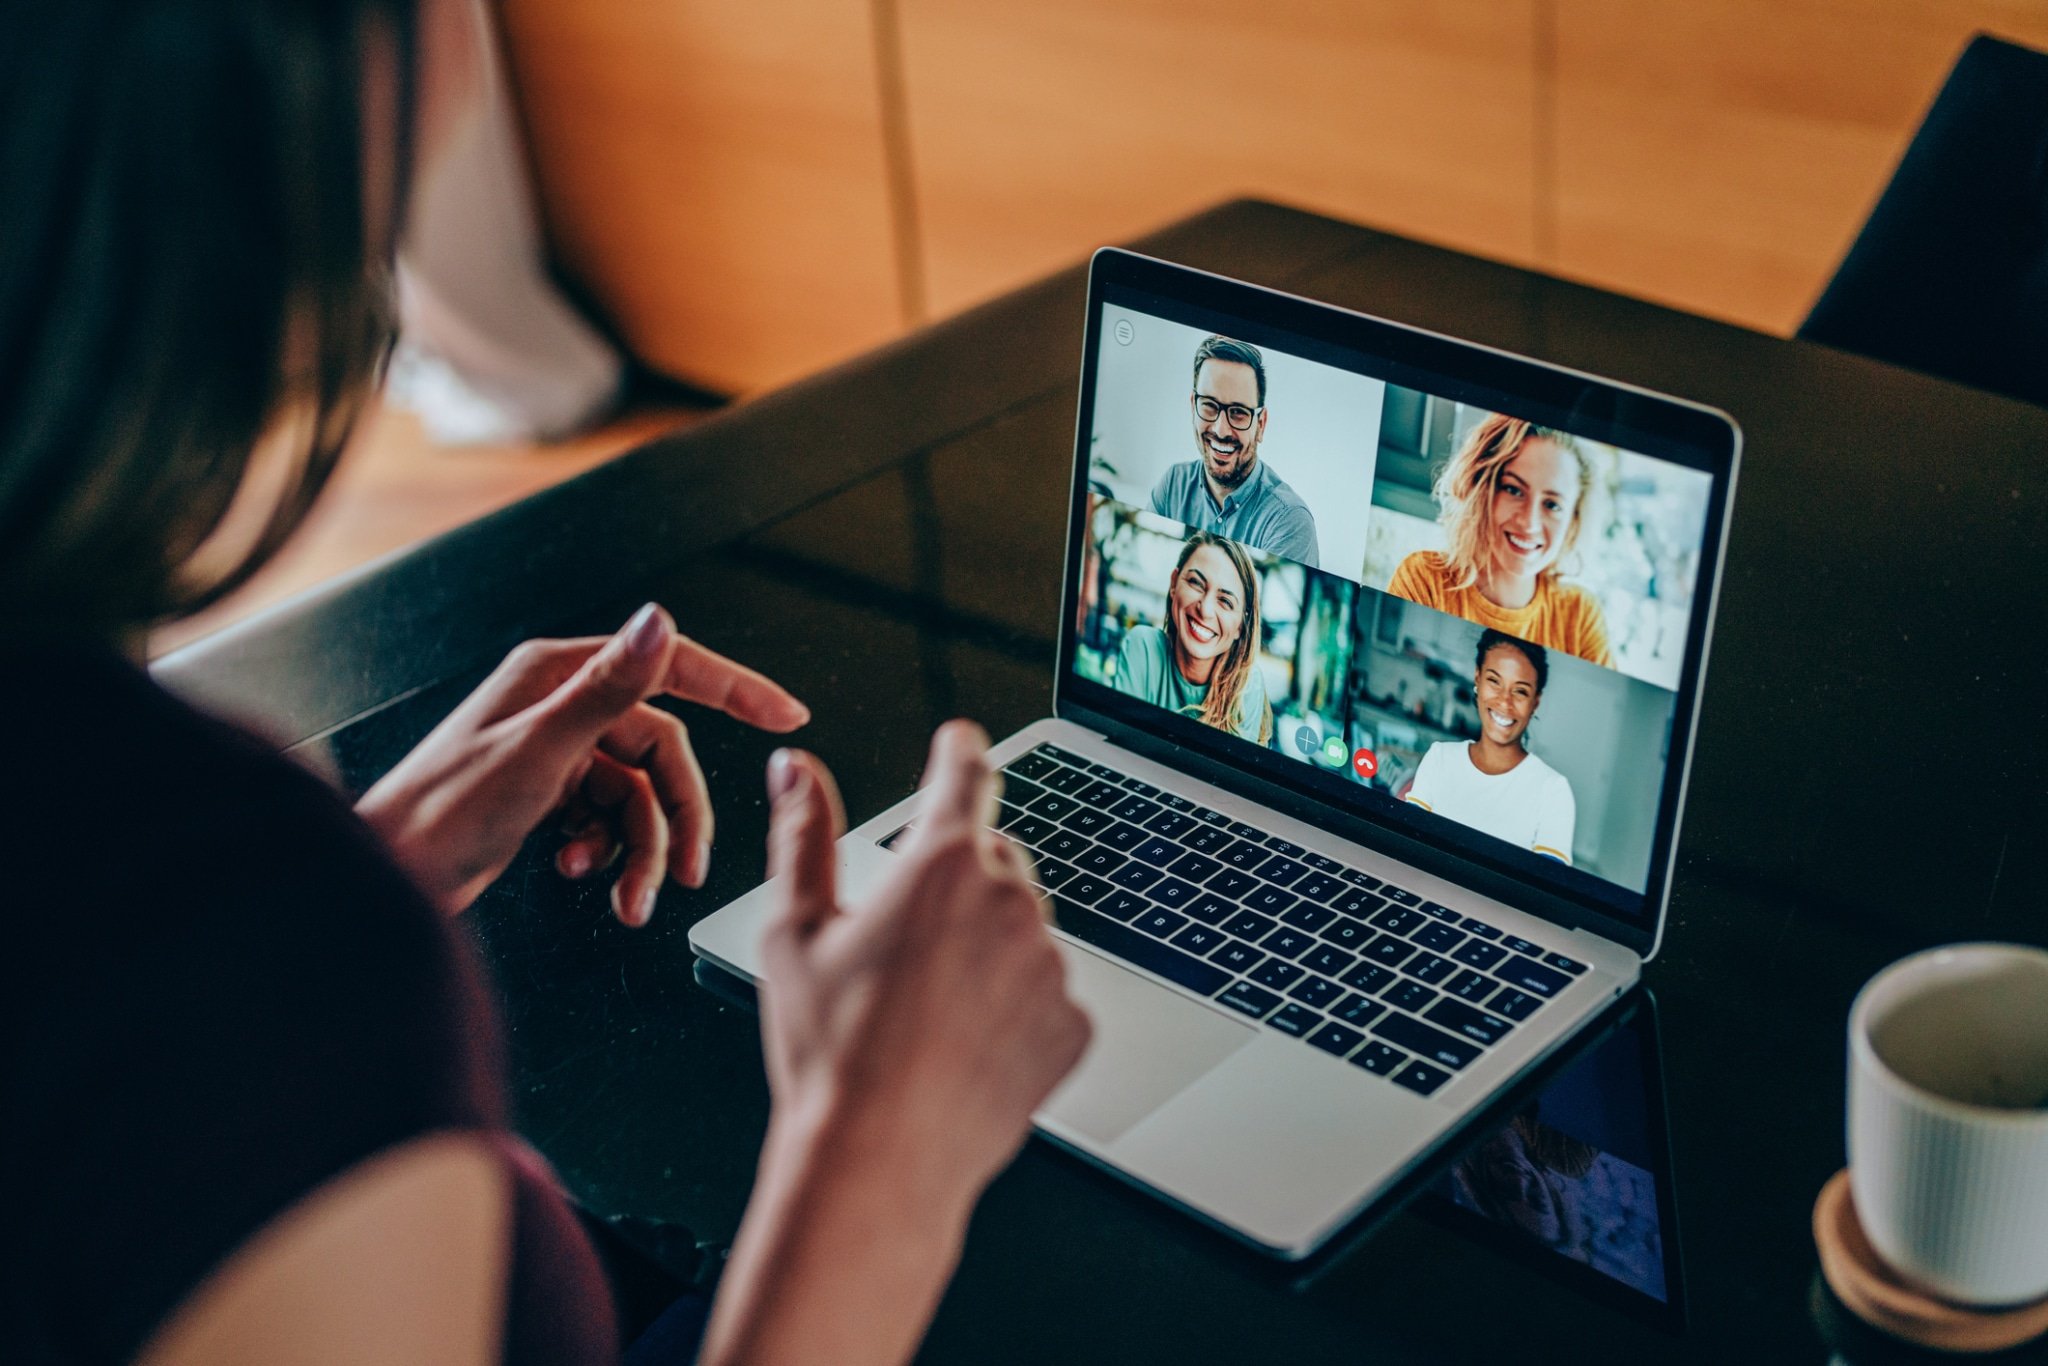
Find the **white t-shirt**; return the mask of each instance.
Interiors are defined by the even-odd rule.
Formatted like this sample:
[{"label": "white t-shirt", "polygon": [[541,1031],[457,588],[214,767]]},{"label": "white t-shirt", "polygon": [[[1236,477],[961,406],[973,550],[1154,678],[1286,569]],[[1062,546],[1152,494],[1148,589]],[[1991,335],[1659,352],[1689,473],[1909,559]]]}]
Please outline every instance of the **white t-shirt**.
[{"label": "white t-shirt", "polygon": [[1513,844],[1570,864],[1575,820],[1575,800],[1568,780],[1531,752],[1506,774],[1490,775],[1477,768],[1469,756],[1469,742],[1447,741],[1433,744],[1422,760],[1405,800]]}]

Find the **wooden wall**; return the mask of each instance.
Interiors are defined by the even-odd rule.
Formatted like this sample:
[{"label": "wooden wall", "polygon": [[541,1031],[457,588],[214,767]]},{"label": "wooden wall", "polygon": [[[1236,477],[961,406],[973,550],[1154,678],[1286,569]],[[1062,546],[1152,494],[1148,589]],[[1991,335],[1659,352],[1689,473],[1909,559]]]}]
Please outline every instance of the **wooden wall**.
[{"label": "wooden wall", "polygon": [[558,261],[646,361],[677,376],[738,392],[783,382],[1216,200],[1251,192],[1780,333],[1796,326],[1866,214],[1957,51],[1979,29],[2048,48],[2048,5],[2036,0],[1129,0],[608,0],[602,6],[503,0],[503,23]]}]

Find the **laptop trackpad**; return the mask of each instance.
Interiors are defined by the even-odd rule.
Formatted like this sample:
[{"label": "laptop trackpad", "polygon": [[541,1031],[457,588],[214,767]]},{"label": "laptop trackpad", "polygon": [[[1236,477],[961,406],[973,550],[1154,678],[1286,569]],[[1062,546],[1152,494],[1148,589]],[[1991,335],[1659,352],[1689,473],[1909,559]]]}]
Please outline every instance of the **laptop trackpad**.
[{"label": "laptop trackpad", "polygon": [[1094,1039],[1078,1067],[1041,1108],[1040,1115],[1104,1143],[1110,1142],[1254,1038],[1255,1029],[1185,999],[1092,952],[1062,942],[1070,993],[1094,1022]]}]

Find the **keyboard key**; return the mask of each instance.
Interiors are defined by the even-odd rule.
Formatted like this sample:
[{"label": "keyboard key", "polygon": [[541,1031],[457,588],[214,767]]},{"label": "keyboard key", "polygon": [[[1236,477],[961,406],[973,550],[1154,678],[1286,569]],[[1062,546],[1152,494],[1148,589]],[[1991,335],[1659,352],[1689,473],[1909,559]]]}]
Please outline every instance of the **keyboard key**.
[{"label": "keyboard key", "polygon": [[1061,894],[1083,905],[1092,906],[1114,890],[1112,885],[1098,877],[1081,873],[1068,881],[1061,889]]},{"label": "keyboard key", "polygon": [[1265,841],[1268,847],[1283,855],[1294,856],[1300,856],[1306,852],[1303,847],[1276,836],[1268,836]]},{"label": "keyboard key", "polygon": [[1227,818],[1215,810],[1197,805],[1190,812],[1200,821],[1208,825],[1219,827],[1227,825]]},{"label": "keyboard key", "polygon": [[1484,1045],[1490,1046],[1506,1036],[1513,1026],[1511,1022],[1492,1013],[1475,1009],[1459,1001],[1443,999],[1424,1012],[1424,1018]]},{"label": "keyboard key", "polygon": [[1004,833],[1027,847],[1034,847],[1041,841],[1060,831],[1060,827],[1055,822],[1033,815],[1027,814],[1005,828]]},{"label": "keyboard key", "polygon": [[1127,922],[1151,908],[1150,903],[1140,896],[1128,891],[1119,889],[1093,904],[1093,910],[1121,922]]},{"label": "keyboard key", "polygon": [[1162,868],[1178,859],[1185,852],[1178,843],[1164,837],[1153,835],[1130,851],[1133,857]]},{"label": "keyboard key", "polygon": [[1485,1003],[1489,1011],[1516,1022],[1525,1020],[1542,1005],[1542,999],[1511,988],[1503,988],[1500,994]]},{"label": "keyboard key", "polygon": [[1169,938],[1189,923],[1186,917],[1170,910],[1155,908],[1132,922],[1136,928],[1160,938]]},{"label": "keyboard key", "polygon": [[1586,965],[1559,953],[1551,952],[1543,955],[1542,960],[1545,964],[1563,971],[1573,976],[1581,975],[1587,970]]},{"label": "keyboard key", "polygon": [[1357,964],[1340,975],[1340,980],[1357,991],[1366,994],[1376,994],[1389,983],[1397,980],[1395,974],[1379,964],[1367,961]]},{"label": "keyboard key", "polygon": [[1521,938],[1513,936],[1507,936],[1501,941],[1503,945],[1514,952],[1540,959],[1544,951],[1539,945]]},{"label": "keyboard key", "polygon": [[1296,965],[1277,958],[1268,958],[1249,975],[1253,981],[1273,989],[1283,990],[1304,976],[1304,971]]},{"label": "keyboard key", "polygon": [[1146,829],[1156,834],[1177,840],[1183,835],[1196,828],[1197,823],[1192,816],[1169,810],[1143,822]]},{"label": "keyboard key", "polygon": [[1072,795],[1084,788],[1091,786],[1094,781],[1083,770],[1063,767],[1048,774],[1041,780],[1043,786],[1051,790]]},{"label": "keyboard key", "polygon": [[1255,887],[1242,897],[1244,904],[1265,914],[1277,916],[1296,904],[1298,899],[1290,893],[1267,884]]},{"label": "keyboard key", "polygon": [[1076,809],[1061,821],[1061,825],[1067,829],[1084,835],[1092,836],[1114,824],[1114,819],[1104,811],[1096,810],[1084,805]]},{"label": "keyboard key", "polygon": [[1055,792],[1046,792],[1028,804],[1025,809],[1050,821],[1056,822],[1078,807],[1079,803],[1072,797]]},{"label": "keyboard key", "polygon": [[1220,871],[1222,867],[1217,861],[1201,854],[1190,852],[1184,854],[1167,868],[1174,875],[1194,883],[1203,883]]},{"label": "keyboard key", "polygon": [[1088,761],[1049,742],[1044,742],[1034,747],[1032,753],[1045,756],[1066,764],[1078,767],[1085,767]]},{"label": "keyboard key", "polygon": [[1327,944],[1320,944],[1298,960],[1313,971],[1329,977],[1338,977],[1356,961],[1356,955]]},{"label": "keyboard key", "polygon": [[1119,822],[1094,836],[1099,842],[1119,851],[1127,852],[1148,839],[1148,833],[1136,826]]},{"label": "keyboard key", "polygon": [[1256,941],[1272,930],[1277,923],[1270,918],[1251,911],[1241,910],[1224,923],[1224,928],[1233,935],[1243,939]]},{"label": "keyboard key", "polygon": [[1353,1064],[1380,1075],[1389,1075],[1407,1059],[1407,1055],[1383,1043],[1369,1042],[1349,1059]]},{"label": "keyboard key", "polygon": [[1308,975],[1288,992],[1289,996],[1317,1009],[1326,1008],[1347,994],[1338,984],[1317,976]]},{"label": "keyboard key", "polygon": [[1231,973],[1211,963],[1192,956],[1086,908],[1053,897],[1054,921],[1061,930],[1114,956],[1204,996],[1213,995],[1231,980]]},{"label": "keyboard key", "polygon": [[1283,925],[1261,940],[1259,945],[1269,953],[1292,960],[1298,957],[1316,941],[1305,933]]},{"label": "keyboard key", "polygon": [[1402,980],[1381,994],[1381,1000],[1414,1014],[1420,1014],[1433,1002],[1439,1001],[1439,993],[1420,983],[1410,980]]},{"label": "keyboard key", "polygon": [[1142,892],[1165,877],[1162,871],[1141,862],[1130,861],[1111,875],[1109,881],[1128,890]]},{"label": "keyboard key", "polygon": [[1248,874],[1234,869],[1224,869],[1205,883],[1208,889],[1222,896],[1234,898],[1240,897],[1258,886],[1257,880]]},{"label": "keyboard key", "polygon": [[1173,909],[1177,911],[1200,897],[1200,889],[1192,884],[1170,876],[1149,889],[1146,894],[1155,904]]},{"label": "keyboard key", "polygon": [[1330,1023],[1309,1037],[1309,1043],[1342,1058],[1364,1041],[1364,1034],[1360,1030],[1342,1024]]},{"label": "keyboard key", "polygon": [[1359,870],[1346,868],[1339,875],[1343,880],[1368,891],[1377,891],[1382,885],[1380,880]]},{"label": "keyboard key", "polygon": [[1276,855],[1256,870],[1257,875],[1264,881],[1272,885],[1285,887],[1306,875],[1308,871],[1305,866],[1288,857]]},{"label": "keyboard key", "polygon": [[1439,953],[1447,953],[1468,938],[1467,934],[1444,924],[1439,923],[1425,925],[1410,936],[1412,941]]},{"label": "keyboard key", "polygon": [[1449,1079],[1449,1073],[1418,1060],[1412,1062],[1392,1077],[1396,1083],[1425,1096],[1431,1095]]},{"label": "keyboard key", "polygon": [[1235,973],[1246,972],[1265,958],[1263,952],[1239,941],[1232,940],[1215,952],[1209,955],[1209,960]]},{"label": "keyboard key", "polygon": [[1455,1070],[1461,1069],[1478,1056],[1479,1047],[1467,1040],[1450,1035],[1396,1011],[1377,1021],[1371,1028],[1372,1033],[1438,1064]]},{"label": "keyboard key", "polygon": [[1031,780],[1036,780],[1057,769],[1057,763],[1049,757],[1031,752],[1005,766],[1003,773]]},{"label": "keyboard key", "polygon": [[1335,919],[1335,913],[1327,908],[1303,901],[1281,915],[1283,922],[1314,933]]},{"label": "keyboard key", "polygon": [[1297,1037],[1305,1036],[1322,1022],[1322,1017],[1312,1010],[1302,1005],[1290,1003],[1271,1016],[1267,1022],[1281,1031]]},{"label": "keyboard key", "polygon": [[1318,932],[1321,938],[1340,947],[1354,950],[1361,947],[1374,937],[1374,933],[1365,923],[1340,915],[1336,920]]},{"label": "keyboard key", "polygon": [[1199,956],[1206,957],[1228,939],[1221,931],[1199,924],[1190,924],[1172,937],[1169,942]]},{"label": "keyboard key", "polygon": [[1336,878],[1321,872],[1314,872],[1294,884],[1291,889],[1296,895],[1306,900],[1325,904],[1339,895],[1353,890]]},{"label": "keyboard key", "polygon": [[1262,847],[1247,841],[1240,840],[1222,851],[1218,856],[1221,862],[1248,873],[1273,857]]},{"label": "keyboard key", "polygon": [[1215,826],[1203,824],[1180,837],[1181,842],[1192,849],[1213,856],[1234,842],[1233,838],[1225,831]]},{"label": "keyboard key", "polygon": [[1370,892],[1357,888],[1347,888],[1346,892],[1329,903],[1332,909],[1339,913],[1360,919],[1364,919],[1388,905],[1384,899]]},{"label": "keyboard key", "polygon": [[1160,789],[1134,777],[1127,777],[1123,779],[1124,787],[1142,797],[1153,798],[1160,796]]},{"label": "keyboard key", "polygon": [[1074,860],[1075,865],[1083,871],[1099,877],[1107,877],[1128,862],[1127,856],[1098,844],[1086,850]]},{"label": "keyboard key", "polygon": [[1353,992],[1329,1012],[1336,1018],[1354,1027],[1362,1030],[1388,1008],[1383,1004]]},{"label": "keyboard key", "polygon": [[1458,913],[1437,902],[1425,900],[1420,905],[1418,909],[1440,921],[1453,925],[1457,924],[1460,919]]},{"label": "keyboard key", "polygon": [[1457,971],[1456,965],[1449,960],[1425,951],[1402,966],[1401,971],[1421,981],[1433,984],[1440,983]]},{"label": "keyboard key", "polygon": [[995,822],[996,828],[1001,829],[1020,819],[1030,819],[1021,807],[1004,800],[999,803],[999,810]]},{"label": "keyboard key", "polygon": [[1403,936],[1427,922],[1420,912],[1401,906],[1388,906],[1368,918],[1370,923],[1390,934]]},{"label": "keyboard key", "polygon": [[1227,916],[1239,910],[1236,904],[1213,893],[1205,892],[1179,909],[1194,919],[1208,925],[1219,925]]},{"label": "keyboard key", "polygon": [[1283,1000],[1278,994],[1244,981],[1237,981],[1215,998],[1224,1005],[1254,1018],[1262,1018]]},{"label": "keyboard key", "polygon": [[1420,905],[1422,898],[1415,893],[1384,883],[1379,893],[1392,901],[1408,907],[1415,907]]},{"label": "keyboard key", "polygon": [[1455,960],[1481,970],[1489,969],[1508,956],[1505,948],[1475,939],[1469,941],[1450,955]]},{"label": "keyboard key", "polygon": [[1111,783],[1121,783],[1123,775],[1114,768],[1100,763],[1090,763],[1087,767],[1087,771],[1098,778],[1105,780]]},{"label": "keyboard key", "polygon": [[1366,948],[1365,953],[1368,958],[1389,967],[1396,967],[1418,951],[1416,947],[1392,936],[1382,935]]},{"label": "keyboard key", "polygon": [[1255,827],[1243,822],[1232,821],[1227,827],[1232,834],[1242,839],[1250,841],[1262,846],[1266,837],[1264,832]]},{"label": "keyboard key", "polygon": [[1092,841],[1070,829],[1061,829],[1040,842],[1037,847],[1041,853],[1065,860],[1072,860],[1092,846]]},{"label": "keyboard key", "polygon": [[1097,779],[1073,795],[1086,806],[1104,810],[1120,801],[1126,795],[1121,787],[1114,782]]},{"label": "keyboard key", "polygon": [[1467,917],[1460,921],[1460,927],[1479,938],[1489,940],[1498,940],[1502,938],[1502,931],[1487,923],[1472,917]]},{"label": "keyboard key", "polygon": [[1498,984],[1480,972],[1464,968],[1444,984],[1445,993],[1475,1004],[1484,1000],[1486,996],[1496,989]]},{"label": "keyboard key", "polygon": [[1137,823],[1143,823],[1159,813],[1162,809],[1158,804],[1138,795],[1129,795],[1111,809],[1113,814],[1122,820]]},{"label": "keyboard key", "polygon": [[1495,975],[1510,985],[1543,998],[1553,997],[1573,980],[1564,974],[1516,953],[1494,970]]},{"label": "keyboard key", "polygon": [[1078,870],[1070,865],[1055,859],[1041,859],[1036,869],[1038,882],[1049,891],[1059,888],[1070,879],[1079,876]]},{"label": "keyboard key", "polygon": [[1333,876],[1342,872],[1342,866],[1335,861],[1315,852],[1309,851],[1301,856],[1303,862],[1313,869]]},{"label": "keyboard key", "polygon": [[1175,811],[1185,813],[1192,812],[1194,808],[1194,803],[1188,799],[1177,794],[1162,792],[1155,798],[1164,805]]}]

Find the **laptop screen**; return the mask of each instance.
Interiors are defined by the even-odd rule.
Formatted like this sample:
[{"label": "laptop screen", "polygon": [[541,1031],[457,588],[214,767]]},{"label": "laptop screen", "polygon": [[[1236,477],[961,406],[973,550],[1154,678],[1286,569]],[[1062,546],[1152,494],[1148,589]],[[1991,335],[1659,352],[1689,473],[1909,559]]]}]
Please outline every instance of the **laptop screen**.
[{"label": "laptop screen", "polygon": [[1677,796],[1668,771],[1697,627],[1716,477],[1682,452],[1650,452],[1616,440],[1612,426],[1374,355],[1164,298],[1109,288],[1100,298],[1083,415],[1087,482],[1068,666],[1074,678],[1100,686],[1125,715],[1161,717],[1177,738],[1270,772],[1276,756],[1300,767],[1318,795],[1520,878],[1626,916],[1642,917]]}]

